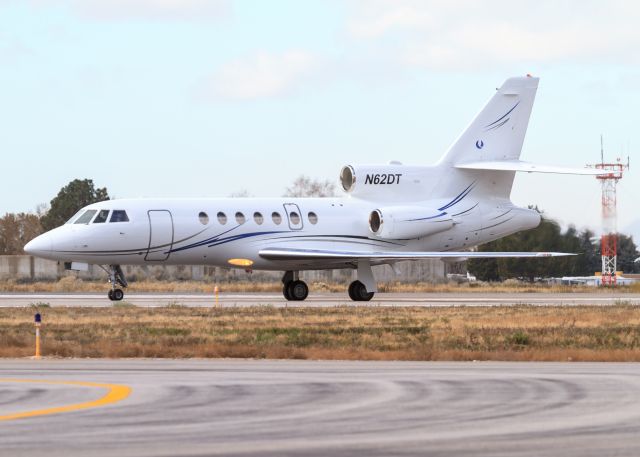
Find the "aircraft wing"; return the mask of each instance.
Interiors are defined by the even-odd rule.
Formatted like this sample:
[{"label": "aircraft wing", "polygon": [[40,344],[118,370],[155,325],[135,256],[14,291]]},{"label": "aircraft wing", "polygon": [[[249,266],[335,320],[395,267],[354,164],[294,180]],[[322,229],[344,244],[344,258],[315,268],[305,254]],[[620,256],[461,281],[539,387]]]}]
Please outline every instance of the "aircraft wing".
[{"label": "aircraft wing", "polygon": [[325,260],[348,261],[364,259],[381,261],[390,260],[415,260],[429,258],[439,258],[443,260],[449,260],[461,261],[473,258],[533,258],[571,256],[577,254],[553,252],[482,252],[460,251],[428,252],[376,251],[358,251],[315,249],[277,248],[266,248],[259,251],[260,257],[270,260],[294,261],[299,260]]},{"label": "aircraft wing", "polygon": [[586,175],[603,175],[611,173],[610,171],[592,168],[562,167],[550,165],[538,164],[517,160],[505,160],[503,161],[486,161],[463,163],[455,165],[455,168],[463,169],[482,170],[529,172],[563,174]]}]

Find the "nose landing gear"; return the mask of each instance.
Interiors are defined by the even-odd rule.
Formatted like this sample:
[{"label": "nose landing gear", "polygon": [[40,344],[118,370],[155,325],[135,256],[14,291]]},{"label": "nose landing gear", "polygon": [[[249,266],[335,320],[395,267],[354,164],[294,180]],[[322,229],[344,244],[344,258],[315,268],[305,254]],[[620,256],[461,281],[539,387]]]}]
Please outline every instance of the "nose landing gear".
[{"label": "nose landing gear", "polygon": [[112,301],[120,301],[124,298],[124,293],[121,288],[120,290],[119,288],[115,288],[113,289],[108,291],[108,298]]},{"label": "nose landing gear", "polygon": [[120,265],[110,265],[108,270],[102,267],[108,273],[109,277],[109,281],[111,284],[111,290],[108,291],[108,298],[112,301],[120,301],[124,298],[124,294],[123,290],[118,287],[119,286],[126,288],[128,284],[124,276],[124,274]]}]

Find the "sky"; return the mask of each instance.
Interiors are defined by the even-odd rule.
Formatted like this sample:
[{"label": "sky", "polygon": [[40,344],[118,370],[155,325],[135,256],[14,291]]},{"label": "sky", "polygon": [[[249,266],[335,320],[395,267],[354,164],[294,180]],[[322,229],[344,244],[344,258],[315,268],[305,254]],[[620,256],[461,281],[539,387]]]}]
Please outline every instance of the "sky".
[{"label": "sky", "polygon": [[[336,181],[342,165],[398,162],[427,165],[436,162],[506,78],[529,73],[541,78],[521,159],[540,163],[579,166],[600,161],[600,135],[604,134],[605,156],[611,161],[631,155],[631,168],[618,186],[618,229],[640,235],[640,219],[636,197],[640,192],[633,156],[640,147],[638,135],[640,96],[640,3],[625,1],[517,1],[247,0],[0,0],[0,155],[3,172],[0,182],[0,214],[35,210],[71,180],[89,178],[116,197],[223,197],[246,190],[252,196],[279,196],[299,174]],[[535,204],[564,225],[600,230],[600,186],[594,177],[526,174],[517,176],[511,200],[520,205]]]}]

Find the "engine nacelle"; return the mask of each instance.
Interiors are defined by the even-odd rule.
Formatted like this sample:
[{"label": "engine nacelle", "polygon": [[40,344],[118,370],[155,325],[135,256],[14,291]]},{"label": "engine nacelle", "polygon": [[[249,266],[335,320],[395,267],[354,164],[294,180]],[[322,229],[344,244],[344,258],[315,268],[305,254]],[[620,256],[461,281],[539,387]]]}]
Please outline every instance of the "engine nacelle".
[{"label": "engine nacelle", "polygon": [[340,182],[343,190],[354,197],[363,198],[369,197],[386,200],[404,200],[409,199],[413,196],[422,194],[422,181],[425,175],[425,167],[407,166],[400,164],[393,163],[388,165],[345,165],[340,172]]},{"label": "engine nacelle", "polygon": [[369,220],[369,227],[372,233],[386,239],[413,239],[431,235],[448,230],[453,227],[454,222],[450,215],[445,212],[436,209],[424,207],[388,207],[376,209],[370,213]]}]

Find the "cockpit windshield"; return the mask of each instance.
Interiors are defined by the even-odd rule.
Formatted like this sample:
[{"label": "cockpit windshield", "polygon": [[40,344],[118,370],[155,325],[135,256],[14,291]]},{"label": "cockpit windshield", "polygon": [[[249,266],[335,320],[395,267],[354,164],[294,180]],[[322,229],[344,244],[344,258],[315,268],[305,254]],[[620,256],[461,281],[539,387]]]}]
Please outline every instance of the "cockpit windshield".
[{"label": "cockpit windshield", "polygon": [[109,213],[109,210],[100,210],[100,211],[96,217],[93,221],[93,223],[104,223],[107,221]]},{"label": "cockpit windshield", "polygon": [[70,219],[69,218],[65,224],[72,224],[84,211],[84,209],[82,209],[75,213]]},{"label": "cockpit windshield", "polygon": [[96,214],[97,210],[88,210],[81,215],[74,223],[75,224],[89,224],[89,223],[95,214]]}]

